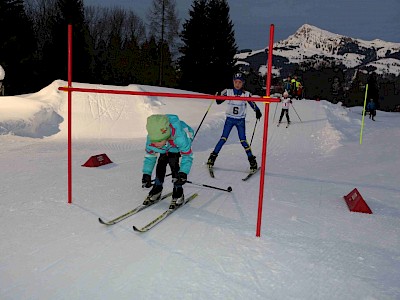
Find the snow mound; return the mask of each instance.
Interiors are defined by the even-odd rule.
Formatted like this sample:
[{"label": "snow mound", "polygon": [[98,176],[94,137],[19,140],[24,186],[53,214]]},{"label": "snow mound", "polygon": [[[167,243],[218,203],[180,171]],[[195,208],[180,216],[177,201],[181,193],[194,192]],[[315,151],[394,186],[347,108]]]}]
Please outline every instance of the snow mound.
[{"label": "snow mound", "polygon": [[39,138],[54,135],[60,131],[59,124],[64,120],[60,115],[56,113],[52,106],[41,102],[17,97],[3,97],[7,99],[1,99],[0,106],[0,134],[3,135],[8,134],[26,137]]},{"label": "snow mound", "polygon": [[[210,102],[202,100],[171,98],[92,93],[73,92],[72,101],[72,137],[80,139],[95,138],[142,138],[147,134],[145,129],[147,117],[154,113],[162,114],[169,113],[183,116],[185,121],[190,125],[194,127],[199,124],[201,116],[200,112],[206,111]],[[0,102],[0,135],[9,134],[33,138],[52,136],[56,138],[66,138],[68,133],[68,99],[67,92],[61,91],[57,88],[68,85],[66,81],[57,80],[36,93],[13,97],[1,97]],[[73,83],[74,87],[97,89],[178,93],[195,93],[179,90],[141,85],[115,86],[98,85],[79,83]],[[175,107],[172,111],[171,104]]]},{"label": "snow mound", "polygon": [[342,106],[342,103],[335,104],[325,101],[323,101],[326,112],[328,119],[336,131],[336,138],[334,133],[328,138],[331,140],[335,139],[340,140],[340,139],[348,141],[351,140],[356,140],[359,138],[361,122],[361,115],[356,115],[350,112],[351,110]]}]

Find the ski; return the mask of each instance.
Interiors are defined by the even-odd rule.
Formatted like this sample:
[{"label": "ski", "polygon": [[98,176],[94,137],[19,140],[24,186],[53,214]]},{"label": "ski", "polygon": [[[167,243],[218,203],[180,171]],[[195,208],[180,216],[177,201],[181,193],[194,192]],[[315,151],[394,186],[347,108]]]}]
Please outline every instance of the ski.
[{"label": "ski", "polygon": [[209,165],[207,165],[208,170],[211,177],[214,178],[215,178],[214,173],[214,171],[213,166]]},{"label": "ski", "polygon": [[257,170],[253,171],[250,172],[246,177],[241,180],[246,181],[259,171],[261,168],[260,166]]},{"label": "ski", "polygon": [[192,194],[189,198],[185,199],[184,203],[181,205],[173,209],[168,209],[161,214],[149,223],[143,227],[141,228],[139,228],[135,226],[133,226],[133,230],[137,232],[142,232],[140,233],[146,232],[157,225],[158,224],[169,216],[174,212],[181,207],[185,205],[192,200],[198,196],[197,192],[196,194]]},{"label": "ski", "polygon": [[171,192],[164,195],[158,200],[148,205],[145,205],[141,204],[130,211],[112,220],[108,221],[108,222],[103,220],[100,218],[98,219],[101,224],[108,225],[113,225],[120,222],[125,219],[149,207],[158,202],[171,196],[172,196],[172,192]]},{"label": "ski", "polygon": [[[287,123],[286,128],[288,128],[290,124],[291,123]],[[278,122],[277,127],[279,127],[281,123],[279,123]]]}]

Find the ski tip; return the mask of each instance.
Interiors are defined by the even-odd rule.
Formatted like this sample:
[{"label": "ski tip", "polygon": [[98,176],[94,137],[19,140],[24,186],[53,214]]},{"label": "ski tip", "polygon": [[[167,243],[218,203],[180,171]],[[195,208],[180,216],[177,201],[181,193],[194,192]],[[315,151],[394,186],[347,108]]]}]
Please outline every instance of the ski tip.
[{"label": "ski tip", "polygon": [[113,225],[116,223],[112,222],[107,222],[103,221],[99,216],[98,220],[101,224],[108,225]]},{"label": "ski tip", "polygon": [[137,232],[146,232],[140,229],[135,226],[133,226],[133,230]]}]

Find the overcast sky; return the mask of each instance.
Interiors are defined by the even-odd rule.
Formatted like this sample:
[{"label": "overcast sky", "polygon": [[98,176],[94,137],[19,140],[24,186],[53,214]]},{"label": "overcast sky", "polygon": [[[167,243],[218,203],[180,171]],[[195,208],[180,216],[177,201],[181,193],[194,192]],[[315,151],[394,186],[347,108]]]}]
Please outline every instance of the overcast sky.
[{"label": "overcast sky", "polygon": [[[269,38],[269,27],[271,23],[275,24],[275,41],[285,39],[296,31],[302,25],[306,23],[339,34],[366,40],[381,39],[387,41],[400,43],[400,0],[267,0],[229,0],[230,16],[234,24],[236,42],[239,49],[249,48],[255,50],[267,47]],[[153,0],[83,0],[85,5],[103,6],[110,7],[116,6],[130,9],[146,21],[146,14]],[[188,18],[188,12],[191,8],[193,0],[175,0],[181,24]]]}]

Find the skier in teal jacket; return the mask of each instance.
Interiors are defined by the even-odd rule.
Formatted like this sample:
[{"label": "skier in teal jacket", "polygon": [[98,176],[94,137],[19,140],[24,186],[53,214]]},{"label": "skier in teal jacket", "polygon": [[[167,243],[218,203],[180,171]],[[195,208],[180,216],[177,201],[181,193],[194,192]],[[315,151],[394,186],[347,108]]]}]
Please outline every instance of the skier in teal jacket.
[{"label": "skier in teal jacket", "polygon": [[[151,175],[157,161],[155,182],[148,196],[142,204],[148,205],[152,202],[160,200],[167,166],[169,164],[171,171],[174,184],[171,204],[169,209],[174,209],[182,204],[184,200],[183,187],[187,180],[187,176],[190,172],[193,159],[193,155],[191,147],[194,134],[193,129],[175,115],[170,114],[160,115],[155,114],[148,117],[146,127],[148,133],[147,137],[143,169],[142,186],[148,188],[152,186],[151,181]],[[181,164],[178,163],[181,156]],[[156,155],[159,154],[158,161]]]}]

